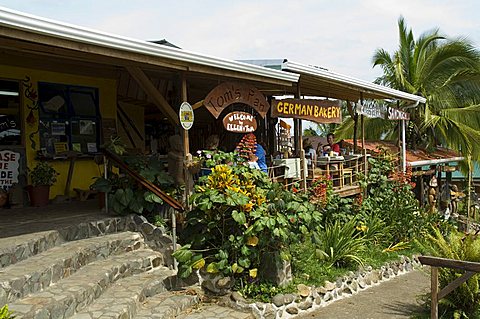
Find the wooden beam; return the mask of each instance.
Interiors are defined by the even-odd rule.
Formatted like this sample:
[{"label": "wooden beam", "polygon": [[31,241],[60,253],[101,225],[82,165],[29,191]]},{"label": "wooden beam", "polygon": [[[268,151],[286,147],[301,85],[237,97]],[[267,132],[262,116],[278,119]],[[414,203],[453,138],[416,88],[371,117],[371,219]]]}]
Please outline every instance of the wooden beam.
[{"label": "wooden beam", "polygon": [[136,67],[128,67],[127,65],[126,69],[135,80],[138,84],[147,94],[152,100],[162,113],[166,115],[170,122],[176,125],[179,125],[179,119],[176,113],[167,101],[159,91],[155,87],[151,81],[147,76],[140,68]]},{"label": "wooden beam", "polygon": [[70,40],[55,38],[45,35],[35,34],[19,30],[4,29],[0,28],[0,36],[4,36],[8,38],[2,38],[0,42],[0,47],[43,55],[47,55],[59,57],[65,57],[98,63],[123,66],[135,63],[146,64],[177,70],[187,70],[187,64],[181,62],[138,53],[92,45],[87,45]]},{"label": "wooden beam", "polygon": [[[187,84],[186,79],[184,74],[182,74],[181,83],[181,96],[182,102],[188,102],[187,91]],[[184,152],[185,158],[190,153],[189,148],[189,139],[188,130],[183,129],[183,136]]]},{"label": "wooden beam", "polygon": [[204,100],[202,99],[203,100],[199,101],[192,105],[193,110],[195,110],[203,106],[203,104]]},{"label": "wooden beam", "polygon": [[438,300],[442,299],[459,286],[464,283],[474,275],[477,273],[475,272],[469,271],[465,272],[462,276],[457,278],[442,289],[438,294]]},{"label": "wooden beam", "polygon": [[480,272],[480,263],[476,262],[463,261],[437,257],[425,256],[419,256],[418,258],[421,263],[425,265],[428,265],[436,267],[446,267],[466,271]]}]

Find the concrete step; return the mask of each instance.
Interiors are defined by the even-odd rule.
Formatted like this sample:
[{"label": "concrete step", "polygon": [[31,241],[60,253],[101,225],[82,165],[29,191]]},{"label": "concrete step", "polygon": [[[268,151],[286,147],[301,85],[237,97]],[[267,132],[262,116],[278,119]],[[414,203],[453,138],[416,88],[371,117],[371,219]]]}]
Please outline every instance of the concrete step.
[{"label": "concrete step", "polygon": [[170,292],[162,293],[147,299],[145,301],[137,312],[135,319],[167,319],[174,318],[187,309],[195,306],[200,302],[197,295],[188,295],[183,291],[172,291]]},{"label": "concrete step", "polygon": [[75,312],[81,311],[101,295],[113,283],[122,278],[154,269],[163,265],[163,256],[159,253],[145,248],[119,255],[109,256],[107,259],[93,262],[83,267],[75,273],[40,292],[34,293],[9,304],[9,309],[15,312],[17,319],[22,318],[67,318],[73,316]]},{"label": "concrete step", "polygon": [[3,268],[21,261],[54,247],[59,245],[64,242],[64,241],[59,232],[55,230],[51,230],[16,236],[3,238],[0,238],[0,268]]},{"label": "concrete step", "polygon": [[119,280],[114,284],[98,299],[85,309],[72,317],[72,319],[91,319],[98,318],[123,319],[132,318],[137,312],[139,306],[146,298],[154,296],[160,293],[165,292],[172,287],[171,278],[175,276],[176,272],[165,267],[161,267],[152,271],[136,275]]},{"label": "concrete step", "polygon": [[27,295],[42,290],[64,278],[69,276],[85,265],[97,260],[105,259],[109,256],[118,254],[133,250],[139,249],[143,247],[143,238],[140,234],[132,232],[124,232],[98,237],[90,238],[78,241],[68,242],[50,249],[20,262],[2,269],[0,273],[0,304],[14,301]]}]

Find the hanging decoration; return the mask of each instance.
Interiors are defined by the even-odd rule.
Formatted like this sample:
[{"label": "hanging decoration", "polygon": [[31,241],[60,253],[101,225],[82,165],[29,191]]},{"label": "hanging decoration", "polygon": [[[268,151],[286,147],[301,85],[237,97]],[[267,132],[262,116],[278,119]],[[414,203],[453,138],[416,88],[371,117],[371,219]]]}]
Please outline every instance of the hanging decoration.
[{"label": "hanging decoration", "polygon": [[255,154],[256,150],[256,138],[254,134],[252,133],[247,133],[249,134],[244,135],[240,142],[237,145],[235,150],[239,155],[247,160],[249,160],[251,156]]},{"label": "hanging decoration", "polygon": [[[27,125],[33,128],[37,122],[35,115],[35,113],[39,108],[38,96],[37,91],[33,88],[33,84],[29,76],[25,76],[25,78],[22,82],[24,87],[24,94],[26,103],[26,106],[29,111],[26,120]],[[35,150],[36,148],[36,143],[34,139],[35,135],[40,131],[37,129],[37,130],[29,134],[29,139],[31,143],[31,148]]]}]

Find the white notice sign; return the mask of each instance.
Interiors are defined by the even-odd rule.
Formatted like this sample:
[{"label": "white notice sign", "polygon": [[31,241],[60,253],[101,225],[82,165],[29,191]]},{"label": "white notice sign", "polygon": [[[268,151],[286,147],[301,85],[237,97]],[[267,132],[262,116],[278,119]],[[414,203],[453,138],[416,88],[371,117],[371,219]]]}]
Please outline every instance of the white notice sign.
[{"label": "white notice sign", "polygon": [[4,190],[8,190],[13,184],[18,183],[19,167],[20,154],[9,150],[0,151],[0,187],[4,189]]}]

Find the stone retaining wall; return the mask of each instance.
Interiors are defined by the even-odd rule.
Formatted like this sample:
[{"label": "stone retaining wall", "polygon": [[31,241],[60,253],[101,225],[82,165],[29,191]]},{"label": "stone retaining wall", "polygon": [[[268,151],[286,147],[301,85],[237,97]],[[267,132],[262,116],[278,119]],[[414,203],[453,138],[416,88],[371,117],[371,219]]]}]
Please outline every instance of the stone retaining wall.
[{"label": "stone retaining wall", "polygon": [[351,296],[372,286],[406,273],[421,265],[415,256],[411,258],[402,256],[398,261],[387,263],[379,269],[374,269],[368,267],[355,273],[351,272],[336,281],[332,283],[327,281],[323,287],[310,287],[303,285],[298,286],[299,292],[295,294],[278,294],[272,299],[272,303],[249,303],[237,292],[232,293],[230,297],[230,305],[241,310],[248,310],[252,312],[256,318],[267,319],[272,319],[276,318],[283,319],[290,318],[316,310],[329,304],[337,300]]}]

